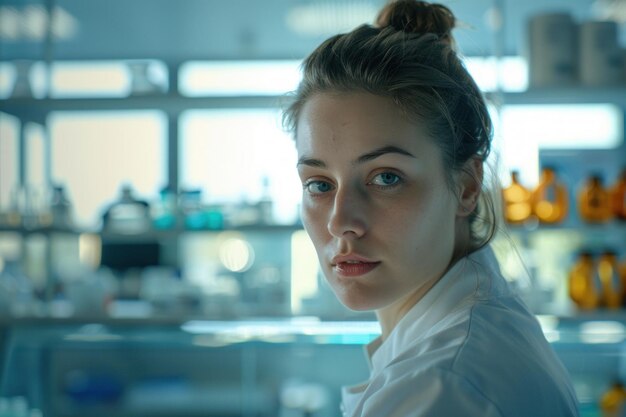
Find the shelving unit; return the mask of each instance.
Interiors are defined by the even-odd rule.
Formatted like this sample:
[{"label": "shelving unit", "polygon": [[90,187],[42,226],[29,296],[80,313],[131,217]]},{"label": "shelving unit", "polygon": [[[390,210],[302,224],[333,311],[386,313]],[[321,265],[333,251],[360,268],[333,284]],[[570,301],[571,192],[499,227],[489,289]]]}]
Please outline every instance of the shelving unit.
[{"label": "shelving unit", "polygon": [[571,220],[556,224],[540,224],[532,223],[528,226],[524,225],[515,225],[507,224],[506,229],[512,233],[533,233],[539,231],[543,232],[576,230],[587,235],[602,235],[608,233],[626,233],[626,222],[615,220],[602,223],[587,223]]},{"label": "shelving unit", "polygon": [[[287,300],[289,301],[289,266],[291,261],[290,246],[292,235],[296,232],[303,230],[301,225],[280,225],[258,224],[216,229],[191,229],[177,228],[165,230],[153,229],[139,233],[128,234],[109,231],[49,228],[41,228],[27,229],[15,227],[0,227],[0,238],[3,233],[17,235],[23,253],[27,253],[25,249],[27,240],[33,238],[45,240],[44,252],[33,258],[40,259],[45,265],[45,286],[39,288],[43,293],[44,301],[50,303],[56,296],[59,278],[54,259],[56,252],[53,246],[62,238],[74,248],[77,259],[82,248],[89,251],[100,248],[102,265],[114,268],[119,267],[117,258],[126,252],[130,257],[136,256],[142,259],[147,256],[150,260],[157,253],[161,265],[178,270],[185,267],[186,257],[184,250],[191,245],[200,245],[210,252],[204,254],[208,262],[217,262],[217,249],[212,242],[218,242],[222,239],[230,240],[243,238],[251,248],[253,258],[255,252],[262,262],[257,267],[265,269],[267,263],[271,263],[284,282]],[[105,264],[103,247],[109,247],[108,262],[115,262],[111,265]],[[85,236],[89,238],[89,246],[82,246],[81,240]],[[264,247],[263,241],[276,247],[278,251],[272,251],[270,247]],[[123,280],[123,274],[117,278]]]},{"label": "shelving unit", "polygon": [[[328,390],[328,408],[332,414],[338,409],[340,386],[366,378],[368,373],[361,346],[379,335],[376,321],[317,321],[304,319],[272,320],[243,320],[238,322],[120,319],[95,319],[89,320],[65,319],[30,320],[24,319],[13,322],[8,335],[11,348],[3,357],[4,377],[0,382],[0,392],[11,393],[21,392],[27,384],[20,378],[8,378],[20,369],[25,378],[36,378],[42,382],[29,389],[29,396],[35,405],[56,415],[84,415],[87,409],[91,415],[144,415],[135,402],[128,401],[138,390],[155,398],[156,382],[183,384],[187,392],[203,391],[203,397],[214,398],[220,386],[239,392],[240,400],[232,403],[241,407],[267,405],[266,400],[275,405],[283,382],[296,377],[323,384]],[[568,368],[592,381],[598,380],[599,376],[613,373],[623,366],[619,356],[626,336],[624,316],[619,319],[621,328],[610,322],[602,330],[583,333],[577,323],[541,316],[545,335]],[[106,381],[116,386],[122,386],[126,396],[118,401],[107,404],[99,399],[76,410],[78,399],[71,403],[66,400],[80,393],[71,390],[70,379],[57,381],[57,375],[73,375],[72,371],[83,375],[86,381]],[[212,412],[217,414],[216,403],[196,402],[185,396],[185,404],[179,405],[186,415],[205,415]],[[593,398],[600,387],[589,385],[583,389],[590,397],[581,398],[583,407],[591,410],[589,415],[597,415]],[[259,403],[257,396],[249,395],[254,389],[265,399]],[[44,389],[45,385],[57,383],[58,390]],[[598,358],[592,363],[584,359],[590,355]],[[123,358],[129,364],[120,368],[119,361]],[[94,361],[100,365],[83,368]],[[320,368],[319,363],[334,365]]]},{"label": "shelving unit", "polygon": [[[235,363],[252,364],[249,371],[241,370],[241,378],[231,384],[243,392],[256,384],[258,378],[268,378],[268,371],[258,363],[265,359],[274,364],[290,364],[297,368],[320,361],[325,363],[353,361],[354,375],[344,374],[334,380],[349,383],[366,376],[366,369],[359,367],[361,346],[376,335],[375,322],[354,320],[341,327],[341,323],[324,321],[307,325],[273,317],[269,325],[257,320],[214,321],[201,319],[192,323],[181,316],[169,317],[160,316],[150,318],[126,317],[43,317],[0,320],[0,346],[12,346],[15,350],[4,354],[0,392],[19,392],[20,387],[7,385],[7,376],[15,374],[15,369],[9,369],[13,356],[27,342],[30,349],[19,364],[30,358],[29,354],[37,351],[38,359],[27,371],[36,376],[44,368],[45,382],[52,383],[52,375],[71,370],[59,365],[54,370],[43,365],[59,358],[59,363],[70,363],[69,355],[76,354],[84,360],[90,355],[105,358],[103,363],[113,364],[116,357],[131,352],[159,350],[161,356],[155,355],[156,363],[166,363],[171,354],[183,363],[185,371],[191,373],[194,366],[186,357],[200,358],[210,365],[203,368],[208,374],[220,368],[223,354]],[[31,121],[45,125],[51,112],[94,111],[159,110],[168,116],[168,178],[170,190],[178,190],[178,118],[185,111],[194,109],[249,108],[285,108],[290,99],[286,96],[189,97],[173,92],[167,94],[110,98],[76,98],[12,99],[0,101],[0,111],[13,115],[24,121]],[[579,383],[586,378],[590,380],[589,396],[580,400],[591,405],[597,396],[593,384],[601,386],[606,375],[624,374],[624,348],[626,340],[626,310],[597,310],[588,312],[577,311],[569,315],[540,316],[546,336]],[[517,93],[487,93],[487,99],[499,105],[610,103],[626,110],[626,85],[613,88],[583,88],[579,87],[531,90]],[[232,231],[246,233],[291,233],[302,229],[301,225],[270,225],[226,228],[222,230],[154,230],[133,236],[97,230],[72,230],[45,228],[0,227],[0,233],[16,233],[25,236],[67,234],[77,236],[84,233],[97,235],[104,241],[125,243],[148,241],[170,241],[185,236],[194,236]],[[596,246],[608,240],[626,242],[626,223],[614,221],[600,225],[583,224],[571,216],[563,224],[554,225],[506,226],[507,232],[527,243],[534,234],[576,233]],[[66,407],[57,397],[49,396],[41,390],[32,393],[32,398],[39,399],[46,409],[61,410],[66,415],[75,415],[76,410]],[[110,409],[97,409],[91,415],[113,415]],[[286,379],[291,374],[281,367],[275,374]],[[318,369],[310,369],[306,375],[319,377]],[[145,375],[132,373],[131,378],[140,381]],[[602,330],[596,332],[588,330],[599,323]],[[591,354],[595,359],[592,364],[586,360]],[[307,359],[301,363],[303,350]]]},{"label": "shelving unit", "polygon": [[49,113],[59,111],[110,111],[139,110],[159,110],[171,115],[177,115],[186,110],[193,109],[238,108],[274,108],[283,106],[289,100],[287,96],[252,96],[238,97],[234,96],[214,97],[189,97],[175,93],[137,96],[113,98],[72,98],[24,99],[18,98],[0,101],[0,111],[13,115],[19,118],[26,117],[36,120],[44,120]]},{"label": "shelving unit", "polygon": [[[160,94],[110,98],[81,98],[11,99],[0,102],[0,111],[13,115],[23,120],[31,120],[45,125],[48,115],[53,112],[78,111],[113,111],[154,109],[166,113],[170,125],[168,129],[168,172],[169,189],[178,190],[178,118],[184,111],[192,109],[243,108],[284,108],[291,99],[286,95],[247,96],[236,97],[232,96],[190,97],[184,96],[176,91]],[[486,93],[487,99],[499,105],[547,104],[600,103],[612,103],[626,110],[626,85],[612,87],[592,88],[576,86],[571,87],[534,89],[522,92]],[[626,234],[626,225],[618,222],[597,225],[581,224],[571,214],[563,224],[555,225],[507,226],[506,231],[513,236],[521,236],[524,241],[528,242],[528,237],[538,233],[546,234],[568,232],[576,232],[597,247],[608,235],[612,241],[623,239]],[[95,230],[67,230],[8,228],[0,228],[0,232],[12,232],[26,235],[41,234],[48,236],[54,234],[72,234],[88,233],[98,235],[101,239],[112,242],[139,242],[143,240],[161,240],[176,239],[182,235],[206,232],[214,233],[220,231],[206,230],[154,230],[137,235],[114,234]],[[301,224],[292,226],[270,226],[235,228],[225,229],[244,232],[268,232],[293,231],[301,229]],[[174,87],[178,84],[177,79],[177,67],[170,67],[170,85]]]},{"label": "shelving unit", "polygon": [[[59,111],[78,111],[143,110],[150,109],[161,110],[168,114],[176,115],[186,110],[193,109],[234,108],[281,108],[289,104],[290,99],[288,95],[191,97],[175,93],[111,98],[59,98],[31,99],[13,98],[0,102],[0,111],[19,117],[26,117],[36,120],[44,120],[48,113]],[[598,88],[584,87],[552,88],[535,89],[522,92],[486,93],[486,98],[502,105],[539,104],[611,103],[626,109],[626,84],[613,87]]]},{"label": "shelving unit", "polygon": [[619,85],[612,87],[603,87],[601,88],[577,86],[568,87],[532,89],[522,92],[488,93],[486,95],[487,99],[502,105],[552,104],[593,104],[608,103],[613,104],[622,108],[626,108],[626,85]]},{"label": "shelving unit", "polygon": [[91,229],[72,229],[50,228],[39,228],[5,227],[0,226],[0,233],[16,233],[25,235],[34,234],[73,234],[77,235],[82,234],[92,234],[100,236],[107,239],[118,239],[123,240],[126,238],[134,240],[142,239],[167,238],[178,236],[182,234],[205,233],[217,233],[229,231],[238,232],[252,232],[256,233],[269,232],[290,232],[302,230],[302,225],[298,224],[290,225],[281,225],[260,224],[258,225],[249,225],[243,226],[227,227],[220,229],[186,229],[182,228],[162,229],[152,229],[148,231],[140,233],[128,233],[128,234]]}]

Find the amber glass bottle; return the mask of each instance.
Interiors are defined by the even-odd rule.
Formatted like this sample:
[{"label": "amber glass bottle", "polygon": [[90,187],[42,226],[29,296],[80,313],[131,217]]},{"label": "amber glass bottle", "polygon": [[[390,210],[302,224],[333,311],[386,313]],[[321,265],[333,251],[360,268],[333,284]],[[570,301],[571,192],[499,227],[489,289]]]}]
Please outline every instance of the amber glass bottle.
[{"label": "amber glass bottle", "polygon": [[601,304],[612,309],[617,309],[621,307],[624,299],[624,285],[617,260],[616,255],[612,252],[606,251],[599,259],[597,265],[597,273],[602,286],[602,291]]},{"label": "amber glass bottle", "polygon": [[610,388],[602,396],[600,400],[601,417],[620,417],[623,415],[624,407],[626,400],[626,389],[621,382],[614,382]]},{"label": "amber glass bottle", "polygon": [[519,182],[518,173],[517,171],[511,171],[511,184],[502,190],[505,220],[509,223],[514,224],[518,224],[522,223],[530,217],[532,213],[531,198],[531,192]]},{"label": "amber glass bottle", "polygon": [[583,309],[593,309],[598,307],[600,303],[601,291],[600,285],[596,279],[596,272],[594,266],[594,262],[591,254],[587,252],[582,252],[570,271],[569,276],[569,295],[573,302],[579,307]]},{"label": "amber glass bottle", "polygon": [[559,181],[553,168],[545,167],[543,169],[539,184],[532,193],[532,205],[533,211],[541,223],[557,223],[562,221],[566,217],[568,209],[568,197],[565,185]]},{"label": "amber glass bottle", "polygon": [[611,191],[613,213],[616,218],[622,220],[626,220],[626,169],[624,169],[621,174]]},{"label": "amber glass bottle", "polygon": [[578,196],[578,208],[581,219],[588,222],[604,222],[610,220],[613,215],[611,200],[611,196],[608,190],[604,187],[601,175],[593,174],[588,179],[580,190]]}]

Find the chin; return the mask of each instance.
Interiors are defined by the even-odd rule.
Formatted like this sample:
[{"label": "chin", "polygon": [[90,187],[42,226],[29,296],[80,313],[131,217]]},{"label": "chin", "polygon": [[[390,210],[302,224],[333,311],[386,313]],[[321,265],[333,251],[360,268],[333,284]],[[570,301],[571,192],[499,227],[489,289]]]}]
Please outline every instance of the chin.
[{"label": "chin", "polygon": [[330,273],[326,275],[328,283],[339,301],[347,308],[353,311],[363,312],[368,311],[373,311],[383,307],[390,301],[384,297],[382,289],[363,285],[357,282],[343,281],[332,275],[332,271]]},{"label": "chin", "polygon": [[346,294],[338,295],[338,299],[344,306],[353,311],[363,312],[368,311],[373,311],[378,309],[385,305],[382,300],[374,299],[362,295]]}]

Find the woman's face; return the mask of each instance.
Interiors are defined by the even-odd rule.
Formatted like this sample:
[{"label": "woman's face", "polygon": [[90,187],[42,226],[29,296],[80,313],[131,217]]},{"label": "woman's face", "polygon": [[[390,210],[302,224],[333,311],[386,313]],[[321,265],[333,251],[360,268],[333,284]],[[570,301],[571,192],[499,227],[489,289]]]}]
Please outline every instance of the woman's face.
[{"label": "woman's face", "polygon": [[303,186],[303,223],[314,244],[324,273],[337,296],[348,307],[355,310],[372,310],[403,303],[430,288],[444,273],[451,261],[455,246],[455,225],[460,203],[447,184],[440,150],[428,136],[424,127],[405,118],[391,99],[364,93],[348,93],[338,94],[322,93],[310,97],[302,109],[296,134],[299,173]]}]

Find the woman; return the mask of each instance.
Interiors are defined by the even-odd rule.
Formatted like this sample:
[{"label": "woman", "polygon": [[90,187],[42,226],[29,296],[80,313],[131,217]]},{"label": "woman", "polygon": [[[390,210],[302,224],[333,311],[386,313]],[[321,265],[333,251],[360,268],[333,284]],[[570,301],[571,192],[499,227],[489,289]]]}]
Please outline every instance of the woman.
[{"label": "woman", "polygon": [[294,132],[299,159],[298,169],[303,185],[303,222],[313,241],[325,276],[339,299],[353,310],[375,310],[383,333],[367,347],[371,368],[370,380],[358,386],[344,388],[342,406],[345,416],[378,417],[447,416],[553,417],[578,415],[576,398],[566,372],[545,339],[537,321],[503,279],[489,244],[496,226],[493,206],[482,189],[483,164],[489,153],[492,127],[483,96],[455,53],[451,32],[456,20],[449,9],[441,5],[403,0],[388,4],[378,16],[376,27],[365,25],[327,40],[304,61],[304,77],[286,114],[286,122]]}]

